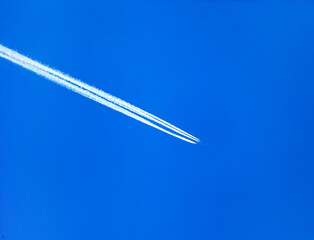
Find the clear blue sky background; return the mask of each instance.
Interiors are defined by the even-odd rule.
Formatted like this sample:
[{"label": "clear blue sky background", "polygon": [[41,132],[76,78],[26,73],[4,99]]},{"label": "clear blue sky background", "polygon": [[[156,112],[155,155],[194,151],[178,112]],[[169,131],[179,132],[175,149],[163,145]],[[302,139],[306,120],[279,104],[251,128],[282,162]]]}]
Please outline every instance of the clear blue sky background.
[{"label": "clear blue sky background", "polygon": [[5,60],[0,60],[0,239],[13,240],[158,239],[229,240],[242,239],[314,239],[314,124],[314,67],[314,4],[309,1],[216,1],[194,0],[111,1],[11,0],[0,2],[0,40],[2,44],[67,73],[151,112],[202,139],[202,144],[192,145],[160,132],[48,81]]}]

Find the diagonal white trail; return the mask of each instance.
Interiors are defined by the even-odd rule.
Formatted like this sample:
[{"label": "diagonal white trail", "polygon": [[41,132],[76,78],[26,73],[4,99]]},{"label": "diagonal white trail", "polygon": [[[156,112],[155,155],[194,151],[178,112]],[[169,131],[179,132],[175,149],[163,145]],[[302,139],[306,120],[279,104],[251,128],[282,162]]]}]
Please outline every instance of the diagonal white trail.
[{"label": "diagonal white trail", "polygon": [[105,92],[80,81],[65,74],[42,64],[18,53],[0,44],[0,56],[23,67],[56,83],[95,101],[122,113],[146,124],[171,135],[188,142],[193,143],[199,142],[199,139],[189,134],[167,122],[147,112],[124,101]]}]

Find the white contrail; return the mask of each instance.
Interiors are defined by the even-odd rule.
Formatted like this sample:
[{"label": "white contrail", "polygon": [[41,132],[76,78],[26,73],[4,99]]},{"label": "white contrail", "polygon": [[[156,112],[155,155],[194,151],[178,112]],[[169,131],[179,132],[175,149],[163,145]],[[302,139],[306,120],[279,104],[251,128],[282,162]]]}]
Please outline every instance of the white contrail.
[{"label": "white contrail", "polygon": [[[191,135],[169,123],[147,112],[124,101],[105,92],[80,81],[65,74],[42,64],[18,53],[0,44],[0,56],[23,67],[56,83],[95,101],[122,113],[144,123],[169,134],[185,141],[192,143],[196,143],[200,141],[199,139]],[[162,126],[155,125],[157,124]]]}]

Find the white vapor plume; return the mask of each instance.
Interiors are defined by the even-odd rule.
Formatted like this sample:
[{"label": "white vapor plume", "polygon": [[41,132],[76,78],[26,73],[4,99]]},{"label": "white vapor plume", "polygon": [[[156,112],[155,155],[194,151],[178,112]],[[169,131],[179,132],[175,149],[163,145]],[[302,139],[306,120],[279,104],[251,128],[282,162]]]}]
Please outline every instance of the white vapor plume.
[{"label": "white vapor plume", "polygon": [[49,80],[80,94],[97,102],[122,113],[139,121],[155,128],[178,138],[193,144],[198,143],[200,140],[184,131],[165,121],[143,110],[105,92],[87,84],[49,67],[16,52],[0,44],[0,56],[37,74],[42,76]]}]

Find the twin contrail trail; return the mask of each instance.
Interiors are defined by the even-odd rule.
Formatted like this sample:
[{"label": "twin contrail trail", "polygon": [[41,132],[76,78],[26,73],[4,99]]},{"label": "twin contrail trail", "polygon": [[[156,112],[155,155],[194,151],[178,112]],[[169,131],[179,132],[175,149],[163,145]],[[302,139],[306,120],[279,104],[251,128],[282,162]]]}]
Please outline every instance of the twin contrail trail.
[{"label": "twin contrail trail", "polygon": [[155,128],[178,138],[193,144],[198,143],[199,139],[167,122],[143,110],[105,92],[58,71],[29,58],[0,44],[0,56],[37,74],[42,76],[49,80],[80,94],[97,102],[122,113],[139,121]]}]

